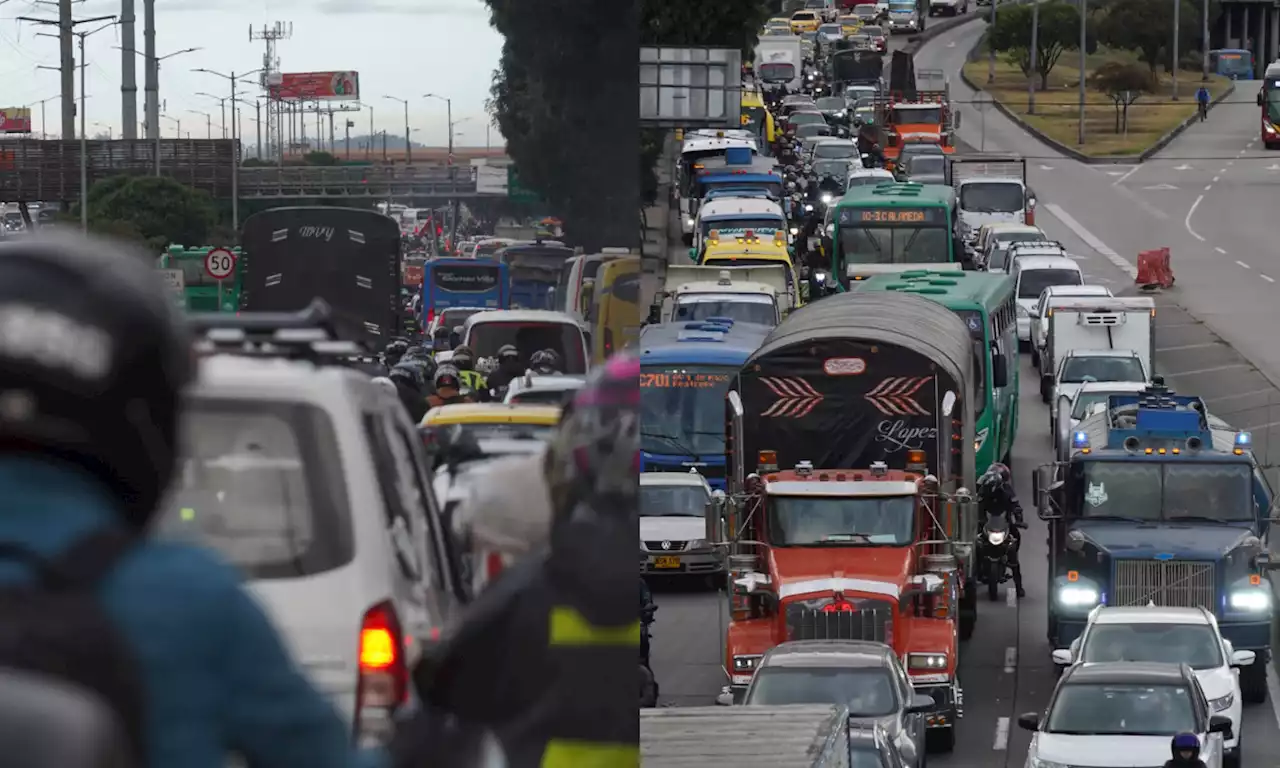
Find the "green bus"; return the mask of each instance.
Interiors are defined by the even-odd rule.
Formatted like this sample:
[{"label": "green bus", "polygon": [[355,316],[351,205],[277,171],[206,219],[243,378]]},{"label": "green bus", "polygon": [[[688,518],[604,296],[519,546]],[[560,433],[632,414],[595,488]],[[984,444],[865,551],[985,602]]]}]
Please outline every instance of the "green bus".
[{"label": "green bus", "polygon": [[1011,466],[1011,452],[1018,426],[1019,400],[1019,369],[1016,318],[1016,292],[1014,279],[1001,273],[914,270],[892,275],[875,276],[855,283],[854,291],[892,291],[914,294],[941,304],[956,313],[970,330],[975,356],[976,388],[974,403],[975,417],[975,468],[980,476],[995,460]]},{"label": "green bus", "polygon": [[236,312],[240,309],[241,291],[245,269],[245,254],[238,247],[229,249],[237,256],[233,276],[219,282],[208,275],[205,268],[205,258],[213,246],[189,248],[179,245],[171,245],[156,263],[159,269],[180,271],[182,275],[184,308],[193,312]]},{"label": "green bus", "polygon": [[887,182],[874,186],[853,187],[838,202],[831,218],[834,226],[831,272],[843,290],[851,284],[878,274],[894,273],[924,265],[953,265],[959,271],[964,248],[955,235],[956,197],[951,187],[939,185]]}]

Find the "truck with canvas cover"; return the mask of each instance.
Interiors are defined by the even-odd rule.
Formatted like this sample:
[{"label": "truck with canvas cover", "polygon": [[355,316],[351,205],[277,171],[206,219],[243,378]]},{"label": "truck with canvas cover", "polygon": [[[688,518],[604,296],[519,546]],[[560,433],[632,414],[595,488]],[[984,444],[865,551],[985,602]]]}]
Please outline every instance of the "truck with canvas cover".
[{"label": "truck with canvas cover", "polygon": [[1020,157],[987,155],[973,155],[962,157],[950,157],[946,159],[945,172],[957,195],[959,233],[966,243],[975,240],[980,229],[984,224],[1005,223],[1035,225],[1035,200],[1027,185],[1026,160]]},{"label": "truck with canvas cover", "polygon": [[685,768],[692,765],[744,768],[849,768],[851,761],[849,711],[845,706],[800,705],[734,707],[689,707],[641,709],[639,719],[641,764],[648,768]]},{"label": "truck with canvas cover", "polygon": [[728,495],[708,511],[708,538],[727,545],[732,623],[727,634],[725,662],[731,688],[744,693],[761,653],[782,642],[801,639],[854,639],[888,643],[906,659],[914,686],[938,704],[928,720],[945,748],[962,701],[956,675],[956,637],[968,638],[976,620],[976,592],[970,578],[976,522],[969,492],[974,480],[973,352],[965,324],[947,308],[916,296],[840,294],[796,311],[772,332],[743,366],[726,399]]},{"label": "truck with canvas cover", "polygon": [[742,267],[688,266],[668,265],[662,290],[656,294],[648,322],[683,322],[727,318],[734,321],[776,326],[793,307],[788,285],[786,267],[780,264]]},{"label": "truck with canvas cover", "polygon": [[243,225],[241,243],[249,257],[244,280],[243,312],[297,312],[307,308],[316,297],[329,303],[338,332],[345,338],[378,349],[403,332],[400,307],[401,235],[398,222],[373,210],[327,207],[288,207],[267,210],[250,216]]},{"label": "truck with canvas cover", "polygon": [[1251,433],[1236,430],[1208,412],[1203,398],[1172,393],[1158,378],[1143,392],[1110,395],[1105,410],[1083,418],[1073,429],[1068,419],[1057,419],[1058,461],[1038,468],[1033,480],[1038,514],[1049,523],[1048,626],[1050,649],[1067,649],[1082,633],[1096,605],[1201,607],[1214,614],[1223,637],[1237,649],[1255,651],[1257,663],[1239,669],[1244,702],[1265,701],[1273,600],[1267,572],[1272,567],[1265,543],[1275,497],[1252,450]]}]

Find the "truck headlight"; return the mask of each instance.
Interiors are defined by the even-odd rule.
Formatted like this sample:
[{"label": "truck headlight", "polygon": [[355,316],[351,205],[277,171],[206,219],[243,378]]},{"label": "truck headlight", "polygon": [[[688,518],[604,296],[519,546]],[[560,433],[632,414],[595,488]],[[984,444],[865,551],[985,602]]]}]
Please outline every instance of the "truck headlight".
[{"label": "truck headlight", "polygon": [[1217,699],[1210,699],[1208,702],[1214,712],[1221,712],[1226,710],[1232,706],[1234,702],[1234,693],[1230,693]]},{"label": "truck headlight", "polygon": [[733,672],[742,673],[754,672],[761,658],[761,655],[743,655],[733,657]]},{"label": "truck headlight", "polygon": [[908,656],[908,669],[922,671],[945,671],[947,667],[947,658],[946,654],[940,653],[910,653]]},{"label": "truck headlight", "polygon": [[1095,606],[1099,601],[1099,594],[1097,590],[1087,586],[1072,585],[1060,587],[1058,591],[1057,598],[1061,605],[1078,608]]},{"label": "truck headlight", "polygon": [[1230,606],[1233,610],[1240,611],[1257,612],[1270,611],[1271,601],[1268,591],[1261,589],[1247,589],[1230,592]]}]

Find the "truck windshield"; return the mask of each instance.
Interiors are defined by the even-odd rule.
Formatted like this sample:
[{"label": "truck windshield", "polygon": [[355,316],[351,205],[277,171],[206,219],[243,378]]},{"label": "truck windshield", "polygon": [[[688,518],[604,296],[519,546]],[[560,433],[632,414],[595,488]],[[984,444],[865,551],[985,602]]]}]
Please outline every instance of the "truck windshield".
[{"label": "truck windshield", "polygon": [[712,231],[733,229],[759,231],[763,234],[786,229],[785,219],[781,216],[761,215],[756,217],[746,218],[704,218],[702,222],[702,234],[705,238]]},{"label": "truck windshield", "polygon": [[1141,363],[1137,358],[1124,358],[1105,356],[1092,357],[1088,356],[1069,357],[1064,363],[1060,383],[1083,383],[1091,381],[1108,382],[1118,381],[1125,382],[1143,382],[1145,378]]},{"label": "truck windshield", "polygon": [[777,667],[765,666],[757,672],[744,704],[749,705],[830,704],[847,706],[854,717],[876,717],[890,714],[898,708],[894,681],[889,670],[879,667],[857,668]]},{"label": "truck windshield", "polygon": [[915,125],[937,125],[941,123],[941,107],[914,107],[912,108],[894,108],[893,113],[893,119],[896,124]]},{"label": "truck windshield", "polygon": [[1005,213],[1022,212],[1024,205],[1024,193],[1021,183],[1009,181],[976,181],[962,184],[959,196],[959,204],[962,211],[981,213]]},{"label": "truck windshield", "polygon": [[928,264],[949,262],[950,231],[945,227],[908,228],[904,227],[882,228],[863,228],[849,227],[842,228],[839,234],[841,256],[848,264]]},{"label": "truck windshield", "polygon": [[760,65],[757,69],[757,74],[762,81],[766,83],[772,83],[787,82],[794,79],[796,71],[794,63],[788,62],[770,62]]},{"label": "truck windshield", "polygon": [[1084,518],[1099,517],[1119,517],[1144,520],[1173,520],[1190,517],[1216,521],[1249,521],[1253,520],[1252,469],[1248,463],[1117,461],[1092,460],[1073,463],[1071,477],[1071,493],[1078,515]]},{"label": "truck windshield", "polygon": [[776,546],[904,546],[913,540],[914,532],[915,496],[874,497],[812,496],[770,496],[768,501],[770,538]]},{"label": "truck windshield", "polygon": [[726,317],[738,322],[742,322],[773,326],[778,323],[777,310],[771,297],[727,294],[697,294],[689,296],[681,296],[672,320],[681,322],[705,320],[714,317]]},{"label": "truck windshield", "polygon": [[640,378],[642,425],[641,449],[652,454],[698,456],[724,454],[724,401],[733,376],[737,373],[737,366],[658,364],[643,367]]}]

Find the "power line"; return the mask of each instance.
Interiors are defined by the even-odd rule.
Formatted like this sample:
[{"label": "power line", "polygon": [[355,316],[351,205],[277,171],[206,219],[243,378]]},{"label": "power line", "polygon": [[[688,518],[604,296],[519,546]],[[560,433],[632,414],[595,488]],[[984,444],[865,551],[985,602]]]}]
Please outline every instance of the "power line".
[{"label": "power line", "polygon": [[[110,21],[114,24],[116,18],[113,14],[76,20],[72,17],[71,11],[73,0],[57,0],[59,15],[57,20],[18,16],[17,20],[36,24],[47,27],[58,27],[58,35],[45,35],[58,37],[60,45],[60,63],[58,67],[61,79],[62,113],[62,140],[72,140],[75,136],[75,117],[77,112],[75,102],[75,66],[73,47],[73,36],[77,34],[89,35],[93,33],[76,33],[76,28],[85,24],[106,21]],[[107,25],[99,29],[105,29]]]}]

